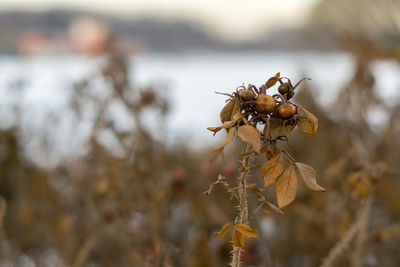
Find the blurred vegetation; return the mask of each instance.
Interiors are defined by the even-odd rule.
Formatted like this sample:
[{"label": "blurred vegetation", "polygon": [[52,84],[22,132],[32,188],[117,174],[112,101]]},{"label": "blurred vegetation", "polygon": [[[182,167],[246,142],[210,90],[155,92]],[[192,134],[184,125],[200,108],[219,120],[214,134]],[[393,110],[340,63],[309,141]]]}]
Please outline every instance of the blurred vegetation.
[{"label": "blurred vegetation", "polygon": [[[222,163],[215,166],[208,164],[210,149],[194,150],[182,143],[171,147],[161,141],[163,116],[168,113],[168,103],[158,87],[139,88],[131,82],[128,76],[128,66],[120,52],[109,46],[106,55],[107,61],[99,74],[75,84],[75,93],[70,109],[77,124],[85,120],[85,109],[89,104],[95,111],[94,122],[85,154],[51,169],[42,169],[27,159],[17,120],[14,127],[0,132],[0,266],[27,266],[31,263],[43,266],[228,266],[230,245],[222,239],[215,238],[211,234],[236,215],[232,202],[222,188],[217,185],[210,197],[202,194],[220,173],[230,182],[236,177],[239,164],[233,155],[238,155],[243,148],[239,141],[234,149],[239,153],[228,153]],[[392,38],[387,42],[377,42],[358,31],[342,33],[338,31],[355,62],[353,77],[330,106],[321,105],[315,97],[314,88],[304,87],[296,96],[296,101],[313,113],[319,119],[319,129],[316,138],[300,134],[296,130],[289,137],[287,148],[299,161],[315,166],[321,184],[328,190],[323,194],[311,192],[300,186],[296,202],[284,209],[285,215],[257,213],[255,221],[261,237],[247,241],[242,260],[245,266],[375,266],[398,266],[400,241],[400,165],[400,132],[399,121],[400,101],[395,99],[390,105],[380,99],[371,66],[378,60],[388,59],[399,63],[399,42]],[[133,126],[127,130],[118,128],[115,120],[109,117],[106,111],[113,102],[124,108]],[[97,75],[105,79],[113,94],[107,99],[90,92]],[[389,121],[379,128],[370,123],[369,116],[378,107]],[[157,120],[150,123],[160,125],[159,130],[148,129],[147,110],[157,113]],[[113,146],[102,142],[100,136],[105,133],[112,137]],[[250,181],[262,185],[260,173],[254,172]],[[273,188],[267,188],[267,199],[275,203]],[[250,199],[249,205],[254,208],[258,200]],[[337,1],[322,1],[329,4]],[[323,18],[320,12],[316,17]]]}]

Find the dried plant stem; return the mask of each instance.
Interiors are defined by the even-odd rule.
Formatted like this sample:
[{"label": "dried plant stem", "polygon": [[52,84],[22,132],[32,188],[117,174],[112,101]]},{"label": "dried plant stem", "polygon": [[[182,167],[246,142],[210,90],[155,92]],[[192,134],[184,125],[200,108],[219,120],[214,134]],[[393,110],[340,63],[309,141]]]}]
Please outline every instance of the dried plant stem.
[{"label": "dried plant stem", "polygon": [[84,242],[79,250],[77,255],[72,265],[74,267],[80,267],[84,265],[87,259],[95,244],[95,238],[92,236],[91,236]]},{"label": "dried plant stem", "polygon": [[364,246],[363,244],[366,239],[366,235],[368,226],[368,220],[371,208],[372,202],[372,197],[369,197],[366,201],[364,208],[364,213],[362,219],[359,223],[360,223],[358,234],[356,240],[355,248],[354,252],[352,256],[352,266],[355,267],[361,267],[363,264],[363,250]]},{"label": "dried plant stem", "polygon": [[372,198],[368,198],[359,214],[357,219],[345,234],[341,240],[331,249],[327,256],[324,260],[320,267],[329,267],[333,266],[333,262],[343,253],[350,243],[356,236],[358,234],[359,238],[356,242],[363,242],[360,238],[364,238],[365,236],[362,231],[366,230],[367,224],[368,219],[372,202]]},{"label": "dried plant stem", "polygon": [[[238,223],[244,224],[248,224],[248,212],[247,193],[246,188],[248,173],[249,175],[250,166],[253,156],[251,155],[249,156],[244,156],[242,159],[242,170],[239,177],[239,186],[238,190],[239,196],[239,218]],[[239,247],[233,246],[233,253],[231,267],[239,267],[241,264],[240,260],[241,254],[241,248]],[[248,145],[244,153],[250,152],[251,147],[252,146]]]}]

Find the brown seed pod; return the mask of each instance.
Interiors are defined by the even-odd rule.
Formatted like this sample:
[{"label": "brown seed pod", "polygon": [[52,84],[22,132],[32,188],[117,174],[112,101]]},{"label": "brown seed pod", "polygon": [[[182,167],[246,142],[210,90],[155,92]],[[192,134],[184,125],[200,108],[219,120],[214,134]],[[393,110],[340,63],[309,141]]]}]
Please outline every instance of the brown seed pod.
[{"label": "brown seed pod", "polygon": [[276,103],[273,97],[268,95],[261,95],[257,97],[256,102],[255,110],[260,113],[269,113],[273,112],[276,108]]},{"label": "brown seed pod", "polygon": [[248,90],[241,90],[239,93],[239,94],[242,98],[245,101],[249,101],[254,100],[256,96],[252,91]]},{"label": "brown seed pod", "polygon": [[279,93],[283,95],[284,94],[286,94],[289,90],[290,87],[288,83],[282,83],[278,88]]},{"label": "brown seed pod", "polygon": [[288,103],[283,103],[285,104],[281,104],[278,108],[278,110],[280,118],[285,119],[289,119],[295,115],[296,111],[296,107],[292,104]]}]

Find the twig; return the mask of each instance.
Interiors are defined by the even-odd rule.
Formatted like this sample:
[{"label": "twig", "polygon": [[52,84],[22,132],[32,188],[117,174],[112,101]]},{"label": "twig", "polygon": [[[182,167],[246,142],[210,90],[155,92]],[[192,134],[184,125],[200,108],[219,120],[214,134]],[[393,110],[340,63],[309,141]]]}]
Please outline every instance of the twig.
[{"label": "twig", "polygon": [[93,236],[91,237],[90,237],[84,242],[77,255],[72,265],[72,267],[78,267],[83,266],[87,259],[95,244],[95,241]]},{"label": "twig", "polygon": [[368,226],[368,220],[372,203],[372,197],[370,197],[366,200],[365,207],[365,213],[364,217],[360,221],[360,225],[357,237],[355,246],[355,250],[352,256],[352,266],[355,267],[361,267],[363,262],[362,263],[363,249],[363,244],[366,239],[366,235]]},{"label": "twig", "polygon": [[329,267],[333,266],[333,262],[343,253],[350,243],[365,225],[368,218],[371,206],[372,200],[371,198],[368,198],[365,203],[364,206],[360,212],[358,218],[348,230],[340,241],[329,251],[328,256],[324,260],[320,267]]},{"label": "twig", "polygon": [[[239,178],[239,223],[244,224],[248,224],[248,212],[247,193],[246,188],[247,178],[249,173],[249,169],[248,167],[252,160],[253,156],[252,156],[242,158],[242,171]],[[233,246],[232,259],[231,267],[240,267],[241,263],[240,261],[241,253],[241,248],[239,247]],[[251,147],[248,143],[245,153],[251,149]]]}]

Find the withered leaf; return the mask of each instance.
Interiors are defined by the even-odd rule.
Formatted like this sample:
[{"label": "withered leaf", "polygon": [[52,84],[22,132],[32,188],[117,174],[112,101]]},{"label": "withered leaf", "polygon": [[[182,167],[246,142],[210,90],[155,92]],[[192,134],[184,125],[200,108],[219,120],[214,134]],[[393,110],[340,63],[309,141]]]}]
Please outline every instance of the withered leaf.
[{"label": "withered leaf", "polygon": [[219,232],[212,234],[216,237],[223,237],[232,230],[234,225],[231,223],[227,223],[229,224],[226,224],[221,228]]},{"label": "withered leaf", "polygon": [[258,199],[258,201],[263,202],[265,201],[265,198],[262,194],[258,193],[256,195]]},{"label": "withered leaf", "polygon": [[233,139],[235,135],[236,131],[236,128],[233,127],[228,130],[227,136],[225,142],[219,146],[216,150],[222,149],[226,147]]},{"label": "withered leaf", "polygon": [[244,239],[242,234],[237,230],[235,230],[232,236],[232,241],[234,246],[243,248],[244,246]]},{"label": "withered leaf", "polygon": [[284,214],[284,212],[279,208],[272,203],[268,201],[266,201],[266,203],[275,213],[280,214]]},{"label": "withered leaf", "polygon": [[210,161],[211,164],[215,164],[223,160],[224,157],[223,148],[221,149],[217,149],[213,150],[211,154]]},{"label": "withered leaf", "polygon": [[280,72],[279,72],[273,77],[269,78],[269,79],[266,84],[266,87],[267,89],[275,85],[278,81],[280,76]]},{"label": "withered leaf", "polygon": [[286,206],[292,202],[295,198],[297,189],[297,185],[298,183],[296,174],[294,169],[294,165],[291,165],[285,170],[277,180],[276,183],[276,193],[278,205],[281,208]]},{"label": "withered leaf", "polygon": [[221,126],[215,127],[208,127],[207,129],[213,132],[214,132],[214,134],[218,132],[222,129],[224,128],[227,129],[233,127],[236,123],[238,121],[231,120],[233,121],[225,121]]},{"label": "withered leaf", "polygon": [[325,191],[325,189],[321,186],[317,184],[316,177],[316,173],[314,169],[310,166],[306,164],[298,162],[296,162],[295,165],[295,169],[298,174],[300,177],[305,183],[308,188],[315,191]]},{"label": "withered leaf", "polygon": [[245,236],[249,238],[254,238],[258,237],[259,233],[248,226],[249,225],[243,224],[237,224],[236,226],[238,231]]},{"label": "withered leaf", "polygon": [[282,173],[283,171],[283,165],[284,153],[280,152],[272,158],[263,164],[262,169],[262,176],[264,180],[264,187],[267,187],[273,184]]},{"label": "withered leaf", "polygon": [[238,121],[242,116],[243,118],[243,114],[239,113],[238,113],[233,116],[232,120],[226,121],[220,126],[216,127],[208,127],[207,129],[215,133],[214,134],[214,135],[222,129],[224,129],[222,128],[228,129],[234,126]]},{"label": "withered leaf", "polygon": [[224,121],[228,121],[232,120],[234,115],[240,112],[240,106],[239,102],[232,100],[230,100],[223,108],[220,113],[220,118],[222,123],[226,122]]},{"label": "withered leaf", "polygon": [[236,122],[241,118],[243,117],[243,114],[239,113],[235,113],[237,114],[234,114],[233,118],[231,119]]},{"label": "withered leaf", "polygon": [[243,141],[251,144],[253,149],[257,152],[255,153],[260,153],[261,145],[260,135],[257,129],[252,126],[248,125],[243,125],[238,128],[238,135]]},{"label": "withered leaf", "polygon": [[246,188],[252,190],[253,191],[257,191],[258,193],[259,189],[258,186],[254,183],[246,185]]},{"label": "withered leaf", "polygon": [[270,119],[269,130],[267,134],[264,131],[264,135],[266,135],[269,139],[273,140],[280,136],[286,136],[294,129],[296,125],[296,121],[294,120],[290,120],[284,121],[277,119],[272,118],[274,119]]},{"label": "withered leaf", "polygon": [[237,129],[233,127],[229,129],[228,132],[225,142],[222,144],[212,152],[210,160],[210,163],[214,164],[219,162],[223,160],[224,156],[223,150],[233,139],[235,135],[236,130]]},{"label": "withered leaf", "polygon": [[222,127],[220,126],[216,127],[207,127],[208,130],[214,132],[214,135],[222,129]]},{"label": "withered leaf", "polygon": [[311,135],[315,136],[318,128],[318,119],[311,113],[305,109],[301,107],[297,107],[297,111],[298,117],[297,125],[305,132]]}]

